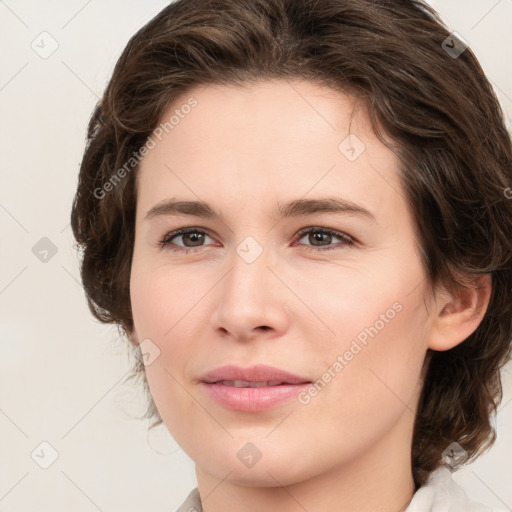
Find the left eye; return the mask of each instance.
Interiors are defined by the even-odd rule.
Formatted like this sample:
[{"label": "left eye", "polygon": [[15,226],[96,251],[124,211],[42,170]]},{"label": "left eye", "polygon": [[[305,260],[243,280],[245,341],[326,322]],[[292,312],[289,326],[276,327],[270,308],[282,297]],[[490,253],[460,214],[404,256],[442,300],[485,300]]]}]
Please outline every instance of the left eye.
[{"label": "left eye", "polygon": [[[308,241],[313,245],[303,247],[307,250],[312,251],[322,251],[335,249],[355,245],[354,240],[349,236],[343,233],[328,228],[310,227],[299,231],[299,241],[307,237]],[[203,243],[205,236],[209,237],[208,232],[200,228],[191,228],[183,228],[166,234],[162,240],[157,244],[162,248],[168,247],[177,252],[194,252],[204,247]],[[338,238],[341,242],[333,246],[332,244],[322,245],[323,242],[331,242],[333,238]],[[182,236],[184,245],[174,243],[173,240]],[[187,243],[194,244],[186,246]]]},{"label": "left eye", "polygon": [[[303,230],[299,233],[300,239],[307,237],[308,241],[313,242],[312,246],[306,248],[306,250],[317,250],[322,251],[336,249],[342,246],[353,246],[355,243],[352,238],[345,234],[328,228],[310,227]],[[314,244],[332,241],[333,237],[341,240],[341,244],[335,245],[319,246]]]}]

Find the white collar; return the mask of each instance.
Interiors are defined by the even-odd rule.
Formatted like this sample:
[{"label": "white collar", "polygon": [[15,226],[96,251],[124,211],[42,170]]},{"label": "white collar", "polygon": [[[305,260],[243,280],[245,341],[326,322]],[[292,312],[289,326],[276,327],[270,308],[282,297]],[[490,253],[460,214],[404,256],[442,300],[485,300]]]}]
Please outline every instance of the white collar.
[{"label": "white collar", "polygon": [[[493,512],[493,509],[486,506],[469,498],[463,488],[456,482],[452,478],[451,470],[446,466],[441,466],[432,472],[423,486],[418,489],[405,512]],[[494,512],[501,512],[497,510]]]}]

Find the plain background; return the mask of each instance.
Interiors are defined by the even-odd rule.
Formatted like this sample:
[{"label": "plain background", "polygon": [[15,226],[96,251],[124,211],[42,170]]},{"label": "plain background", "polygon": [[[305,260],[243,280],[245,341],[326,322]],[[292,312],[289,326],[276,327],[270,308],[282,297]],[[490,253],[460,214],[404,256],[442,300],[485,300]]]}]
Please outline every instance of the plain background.
[{"label": "plain background", "polygon": [[[1,148],[0,231],[0,511],[79,512],[153,512],[174,511],[196,484],[193,464],[163,428],[149,435],[146,422],[133,417],[145,411],[142,390],[133,383],[123,383],[134,359],[114,327],[101,325],[90,315],[78,277],[78,261],[69,224],[71,204],[84,145],[87,122],[128,39],[165,6],[169,1],[74,0],[61,1],[0,0],[0,139]],[[477,55],[504,108],[510,130],[512,114],[512,61],[509,56],[512,42],[512,0],[431,0],[451,30],[459,32]],[[512,368],[504,376],[504,399],[497,419],[498,439],[493,448],[475,463],[453,474],[470,496],[490,505],[512,508]],[[43,263],[32,250],[46,236],[57,252]],[[47,38],[39,46],[39,53],[52,50],[51,44],[59,44],[55,52],[44,59],[30,45]],[[49,442],[59,457],[45,470],[39,465],[51,461],[52,449],[40,443]],[[52,36],[39,36],[45,30]]]}]

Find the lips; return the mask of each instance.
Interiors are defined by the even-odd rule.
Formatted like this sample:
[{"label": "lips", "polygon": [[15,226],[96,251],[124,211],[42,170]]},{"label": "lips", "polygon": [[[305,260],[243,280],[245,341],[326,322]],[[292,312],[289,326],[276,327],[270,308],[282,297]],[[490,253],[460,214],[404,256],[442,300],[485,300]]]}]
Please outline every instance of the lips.
[{"label": "lips", "polygon": [[264,365],[256,365],[249,368],[242,368],[234,366],[223,366],[205,374],[202,378],[201,384],[204,391],[222,407],[241,412],[262,412],[277,407],[294,397],[310,385],[311,381],[275,367]]},{"label": "lips", "polygon": [[275,386],[285,384],[285,382],[276,380],[272,381],[255,381],[233,380],[223,380],[214,383],[221,384],[226,386],[237,387],[260,387]]},{"label": "lips", "polygon": [[217,368],[209,372],[202,377],[203,382],[210,383],[221,383],[224,385],[229,385],[235,387],[256,387],[265,385],[272,386],[287,384],[300,384],[309,383],[312,381],[275,367],[259,364],[244,369],[239,367],[230,365]]}]

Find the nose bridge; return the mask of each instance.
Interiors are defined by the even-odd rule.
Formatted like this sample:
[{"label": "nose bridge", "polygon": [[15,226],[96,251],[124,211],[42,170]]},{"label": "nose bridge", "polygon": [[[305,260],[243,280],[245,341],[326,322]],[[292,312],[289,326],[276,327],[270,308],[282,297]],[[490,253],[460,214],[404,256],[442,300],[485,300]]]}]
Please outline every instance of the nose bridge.
[{"label": "nose bridge", "polygon": [[270,269],[272,257],[271,250],[266,248],[253,237],[247,237],[234,249],[231,261],[231,269],[226,276],[221,287],[219,303],[217,310],[217,327],[221,327],[239,337],[248,337],[253,329],[262,326],[280,329],[283,326],[278,323],[284,319],[283,312],[278,311],[282,306],[282,302],[275,299],[276,288],[275,277]]},{"label": "nose bridge", "polygon": [[228,276],[225,292],[225,298],[229,300],[233,299],[234,303],[246,308],[254,307],[258,302],[262,306],[265,296],[268,301],[268,293],[270,289],[269,282],[269,278],[273,276],[269,269],[271,256],[268,247],[264,248],[262,243],[258,242],[254,237],[248,236],[237,246],[231,260],[232,264],[232,269]]}]

